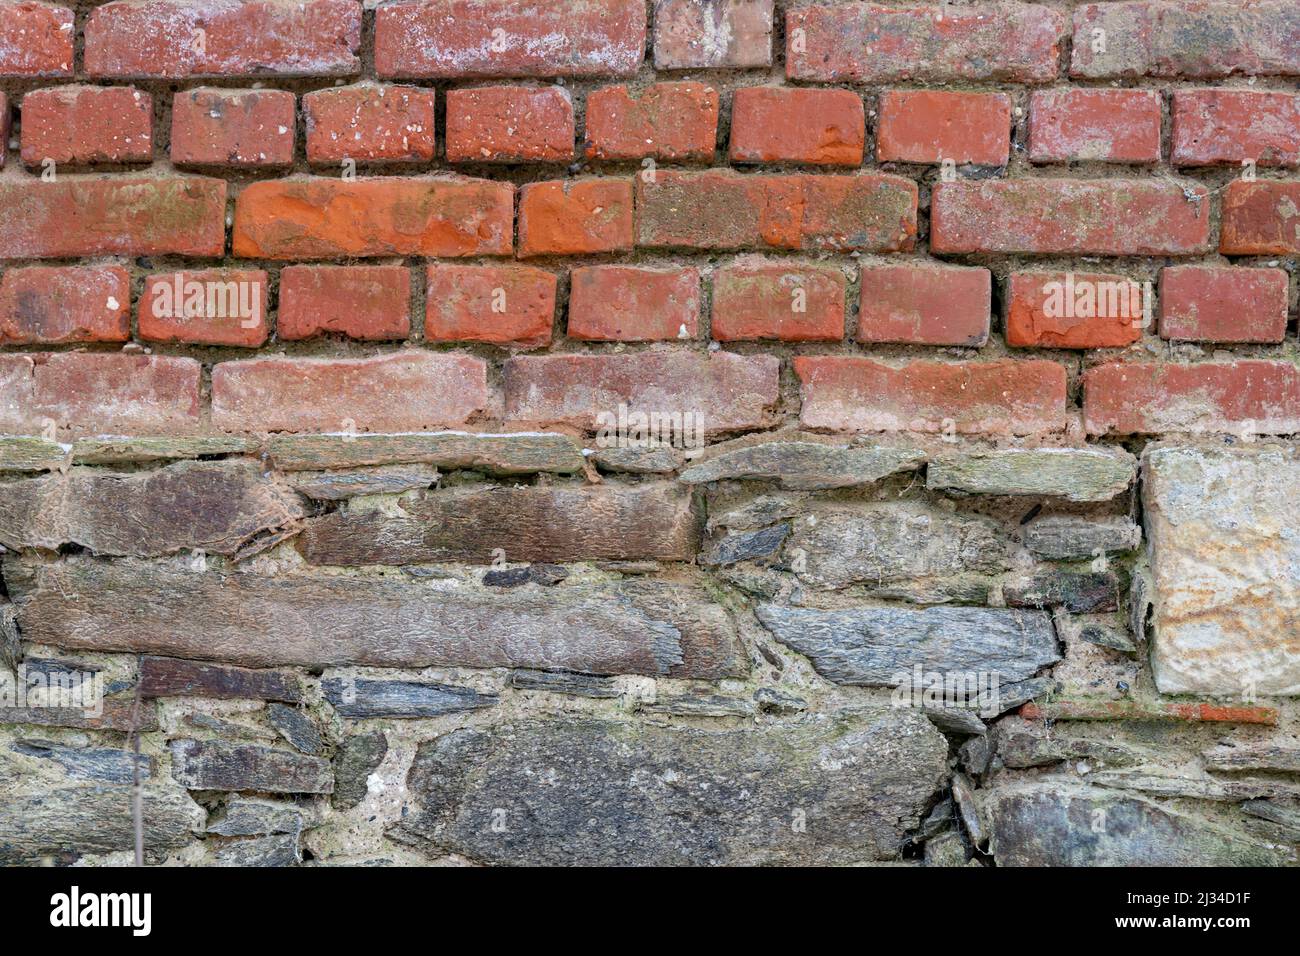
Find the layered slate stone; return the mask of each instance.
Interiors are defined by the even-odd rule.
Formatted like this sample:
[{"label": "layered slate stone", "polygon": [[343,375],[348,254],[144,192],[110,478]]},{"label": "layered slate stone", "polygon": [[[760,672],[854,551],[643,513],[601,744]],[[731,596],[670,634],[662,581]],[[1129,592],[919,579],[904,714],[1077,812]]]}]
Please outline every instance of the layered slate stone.
[{"label": "layered slate stone", "polygon": [[327,565],[396,565],[433,562],[489,563],[503,554],[507,561],[579,561],[592,559],[690,561],[698,548],[699,522],[690,490],[673,482],[630,485],[542,486],[447,489],[417,495],[403,503],[400,517],[379,512],[338,512],[310,521],[297,544],[309,563]]},{"label": "layered slate stone", "polygon": [[1300,694],[1300,538],[1295,529],[1296,500],[1300,495],[1300,462],[1293,448],[1278,446],[1244,448],[1177,446],[1150,447],[1144,455],[1144,494],[1154,587],[1152,665],[1157,686],[1163,694],[1196,693],[1239,696]]},{"label": "layered slate stone", "polygon": [[1088,502],[1109,500],[1124,491],[1136,476],[1136,460],[1124,450],[1068,448],[1008,449],[977,452],[942,457],[931,461],[927,469],[927,488],[986,494],[1052,496],[1069,501]]},{"label": "layered slate stone", "polygon": [[1033,520],[1022,528],[1021,537],[1025,546],[1039,556],[1056,560],[1068,560],[1095,557],[1108,553],[1130,551],[1138,548],[1142,538],[1141,527],[1127,517],[1092,518],[1067,515],[1041,517]]},{"label": "layered slate stone", "polygon": [[0,440],[0,472],[36,472],[55,470],[67,460],[67,451],[65,447],[55,442],[41,438],[17,436],[2,436]]},{"label": "layered slate stone", "polygon": [[332,793],[334,785],[330,761],[256,745],[232,744],[220,741],[203,741],[180,739],[171,741],[172,775],[177,782],[190,790],[247,791],[266,793]]},{"label": "layered slate stone", "polygon": [[164,657],[146,656],[140,662],[139,685],[141,696],[145,698],[172,697],[198,697],[222,699],[252,699],[297,703],[303,698],[298,678],[290,672],[252,669]]},{"label": "layered slate stone", "polygon": [[571,474],[583,471],[582,450],[572,438],[556,434],[473,434],[461,432],[434,432],[413,434],[301,435],[274,435],[267,444],[267,451],[274,468],[286,471],[350,468],[374,465],[423,463],[443,470],[472,469],[495,475],[508,475],[548,472]]},{"label": "layered slate stone", "polygon": [[264,476],[255,461],[186,462],[140,473],[116,473],[75,467],[66,474],[54,474],[0,484],[0,542],[11,549],[38,548],[56,550],[65,544],[77,544],[99,554],[157,556],[188,548],[229,555],[260,533],[282,527],[305,515],[296,497]]},{"label": "layered slate stone", "polygon": [[707,457],[695,460],[679,477],[682,482],[698,484],[731,479],[776,480],[784,489],[797,490],[831,489],[869,484],[899,472],[914,470],[924,461],[924,454],[913,449],[878,446],[856,447],[797,440],[780,440],[745,444],[731,443],[711,449]]},{"label": "layered slate stone", "polygon": [[328,678],[321,683],[324,696],[341,716],[351,718],[395,717],[402,718],[433,717],[490,707],[497,703],[497,696],[481,694],[471,688],[434,683],[358,678]]},{"label": "layered slate stone", "polygon": [[755,609],[759,620],[777,640],[808,657],[819,674],[839,684],[874,686],[897,686],[903,673],[909,680],[916,665],[929,672],[997,675],[1000,683],[1019,682],[1060,659],[1055,632],[1047,612],[991,608],[938,606],[919,609],[893,606],[870,606],[836,610],[826,610],[765,604]]},{"label": "layered slate stone", "polygon": [[995,791],[986,808],[992,827],[991,850],[999,866],[1259,866],[1283,864],[1284,854],[1245,835],[1165,808],[1149,800],[1103,789],[1060,782],[1020,784]]},{"label": "layered slate stone", "polygon": [[18,609],[19,623],[27,640],[47,645],[220,661],[247,667],[346,665],[415,668],[434,666],[521,667],[603,674],[623,673],[711,679],[747,673],[747,660],[727,611],[700,586],[652,581],[505,590],[442,582],[424,583],[403,578],[303,573],[272,577],[251,573],[185,572],[164,564],[124,560],[110,563],[83,559],[44,565],[10,559],[4,565],[6,583]]},{"label": "layered slate stone", "polygon": [[922,715],[913,711],[896,710],[847,716],[826,716],[717,731],[600,720],[524,721],[490,730],[460,729],[421,744],[407,780],[414,804],[390,836],[435,856],[453,853],[484,863],[535,865],[667,865],[844,864],[896,858],[908,830],[916,826],[944,775],[947,743]]}]

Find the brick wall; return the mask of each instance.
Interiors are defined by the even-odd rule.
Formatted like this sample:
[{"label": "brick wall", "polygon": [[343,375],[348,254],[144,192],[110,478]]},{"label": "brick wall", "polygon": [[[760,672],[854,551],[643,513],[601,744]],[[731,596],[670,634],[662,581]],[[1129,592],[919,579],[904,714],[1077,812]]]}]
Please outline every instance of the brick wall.
[{"label": "brick wall", "polygon": [[[918,4],[763,0],[244,0],[126,0],[72,4],[0,0],[0,111],[8,136],[0,182],[0,676],[12,673],[0,725],[0,861],[130,858],[131,746],[141,743],[149,860],[195,863],[502,862],[1064,864],[1293,863],[1300,838],[1300,552],[1293,524],[1300,477],[1295,258],[1300,251],[1300,3],[1134,0]],[[59,678],[103,696],[95,714],[48,697]],[[619,808],[604,828],[587,825],[593,806]]]}]

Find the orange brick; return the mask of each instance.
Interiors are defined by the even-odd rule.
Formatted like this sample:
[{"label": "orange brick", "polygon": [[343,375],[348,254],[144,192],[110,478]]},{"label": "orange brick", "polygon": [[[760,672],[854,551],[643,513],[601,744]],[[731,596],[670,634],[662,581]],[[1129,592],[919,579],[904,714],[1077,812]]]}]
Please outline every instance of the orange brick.
[{"label": "orange brick", "polygon": [[285,267],[280,274],[277,337],[282,340],[298,340],[329,333],[341,334],[354,339],[373,341],[406,339],[410,334],[411,273],[405,266],[337,266],[295,265]]},{"label": "orange brick", "polygon": [[58,163],[78,164],[150,162],[153,154],[152,136],[153,108],[151,95],[129,87],[100,87],[79,85],[37,90],[26,94],[22,101],[22,159],[27,165],[38,166],[49,160]]},{"label": "orange brick", "polygon": [[616,160],[636,160],[648,157],[665,161],[711,161],[715,151],[719,113],[719,95],[712,87],[693,82],[654,83],[635,97],[626,86],[605,87],[589,93],[586,103],[586,156],[591,159]]},{"label": "orange brick", "polygon": [[1279,343],[1283,341],[1287,325],[1288,299],[1288,275],[1283,269],[1204,266],[1182,266],[1163,268],[1160,275],[1160,315],[1159,332],[1162,338],[1186,341],[1236,343]]},{"label": "orange brick", "polygon": [[183,165],[245,167],[249,168],[290,166],[293,162],[296,121],[296,103],[293,93],[277,90],[231,90],[211,88],[196,88],[175,94],[172,107],[171,156],[173,163]]},{"label": "orange brick", "polygon": [[451,162],[572,162],[575,150],[575,122],[572,101],[567,91],[559,87],[532,87],[499,86],[447,91],[446,96],[446,123],[447,159]]},{"label": "orange brick", "polygon": [[761,87],[737,89],[733,96],[730,153],[731,161],[739,163],[795,163],[817,165],[858,166],[862,163],[865,139],[865,114],[862,100],[855,92],[844,90]]},{"label": "orange brick", "polygon": [[574,339],[600,341],[646,341],[693,338],[697,336],[701,301],[699,272],[692,268],[664,269],[610,265],[572,269],[568,314],[567,335]]},{"label": "orange brick", "polygon": [[1029,155],[1033,162],[1100,161],[1123,163],[1150,163],[1160,161],[1161,150],[1162,97],[1158,90],[1104,89],[1072,89],[1035,91],[1030,98]]},{"label": "orange brick", "polygon": [[1140,340],[1150,304],[1142,285],[1125,276],[1099,273],[1017,272],[1010,277],[1006,324],[1006,342],[1012,346],[1088,349],[1126,346]]},{"label": "orange brick", "polygon": [[554,254],[561,255],[583,254],[630,250],[633,239],[633,199],[631,181],[623,179],[590,179],[573,181],[557,181],[529,184],[521,187],[519,209],[519,257]]},{"label": "orange brick", "polygon": [[991,281],[988,269],[943,265],[888,264],[884,265],[864,265],[861,270],[860,312],[856,339],[862,343],[885,342],[956,346],[981,346],[988,340],[991,303]]},{"label": "orange brick", "polygon": [[890,90],[881,93],[879,103],[879,124],[876,153],[880,162],[940,163],[946,159],[958,164],[1002,166],[1008,162],[1010,143],[1010,96],[999,93],[972,93]]},{"label": "orange brick", "polygon": [[363,85],[319,90],[305,94],[302,99],[308,160],[312,163],[339,163],[346,159],[362,162],[405,161],[430,161],[435,154],[435,91],[406,86]]},{"label": "orange brick", "polygon": [[557,279],[551,272],[527,266],[479,266],[435,265],[427,268],[425,337],[432,341],[474,341],[506,346],[538,347],[550,344],[554,319]]},{"label": "orange brick", "polygon": [[721,341],[776,339],[786,341],[837,341],[844,337],[846,278],[838,267],[806,263],[772,262],[748,258],[720,268],[714,273],[711,322],[712,338]]},{"label": "orange brick", "polygon": [[267,305],[269,282],[267,273],[260,270],[238,270],[218,269],[157,274],[146,277],[138,306],[138,327],[141,340],[150,341],[257,348],[268,339]]},{"label": "orange brick", "polygon": [[118,266],[49,267],[33,266],[6,271],[0,284],[0,343],[18,345],[88,342],[121,342],[130,339],[130,276],[125,268]]}]

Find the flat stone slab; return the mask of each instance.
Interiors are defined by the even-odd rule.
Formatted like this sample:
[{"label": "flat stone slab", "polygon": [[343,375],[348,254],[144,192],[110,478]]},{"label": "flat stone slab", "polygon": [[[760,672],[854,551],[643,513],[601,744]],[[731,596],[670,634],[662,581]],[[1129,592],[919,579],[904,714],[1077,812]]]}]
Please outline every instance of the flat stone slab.
[{"label": "flat stone slab", "polygon": [[349,468],[372,465],[424,463],[442,470],[472,469],[495,475],[529,474],[538,472],[577,473],[583,470],[583,453],[574,439],[560,434],[517,433],[513,434],[476,434],[461,432],[433,432],[406,434],[304,435],[272,437],[266,445],[271,464],[278,470],[289,471]]},{"label": "flat stone slab", "polygon": [[331,763],[323,759],[257,745],[179,739],[171,741],[172,777],[189,790],[250,791],[265,793],[332,793],[334,785]]},{"label": "flat stone slab", "polygon": [[1157,687],[1164,694],[1252,695],[1300,695],[1300,526],[1296,521],[1300,490],[1300,460],[1292,446],[1229,447],[1170,446],[1149,447],[1144,456],[1144,497],[1154,586],[1152,664]]},{"label": "flat stone slab", "polygon": [[734,446],[730,443],[709,450],[705,457],[697,460],[679,476],[687,484],[700,484],[730,479],[776,480],[784,489],[809,490],[844,488],[873,483],[898,472],[915,470],[925,461],[925,454],[912,449],[885,447],[856,447],[795,440],[780,440]]},{"label": "flat stone slab", "polygon": [[520,722],[486,729],[459,729],[421,744],[407,781],[413,797],[407,818],[388,834],[433,856],[454,853],[485,863],[531,865],[662,865],[843,864],[897,858],[906,832],[917,825],[945,774],[947,742],[919,712],[889,710],[879,713],[800,719],[716,731],[591,719]]},{"label": "flat stone slab", "polygon": [[67,447],[43,438],[22,436],[0,436],[0,472],[37,472],[55,470],[66,464],[68,457]]},{"label": "flat stone slab", "polygon": [[434,683],[360,678],[330,678],[322,681],[323,694],[341,716],[351,718],[393,717],[398,718],[433,717],[491,707],[497,703],[497,696],[481,694],[471,688]]},{"label": "flat stone slab", "polygon": [[1129,487],[1136,475],[1136,458],[1121,449],[1077,448],[1054,449],[1004,449],[957,454],[933,459],[927,467],[927,488],[982,494],[1050,496],[1078,502],[1104,501],[1115,497]]}]

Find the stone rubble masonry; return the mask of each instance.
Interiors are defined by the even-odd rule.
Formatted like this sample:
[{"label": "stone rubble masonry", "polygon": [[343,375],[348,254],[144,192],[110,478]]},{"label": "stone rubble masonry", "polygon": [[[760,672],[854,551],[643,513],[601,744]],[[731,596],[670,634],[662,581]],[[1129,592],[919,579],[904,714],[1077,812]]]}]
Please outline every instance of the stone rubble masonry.
[{"label": "stone rubble masonry", "polygon": [[[0,864],[106,865],[130,858],[134,736],[139,739],[147,862],[174,865],[524,864],[1263,865],[1300,863],[1300,555],[1294,521],[1300,493],[1300,3],[1280,0],[0,0],[0,682],[19,672],[35,694],[0,701]],[[96,713],[50,698],[62,687],[103,690]]]}]

